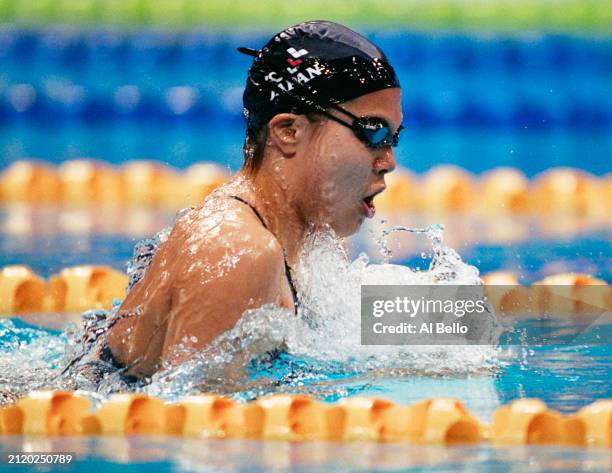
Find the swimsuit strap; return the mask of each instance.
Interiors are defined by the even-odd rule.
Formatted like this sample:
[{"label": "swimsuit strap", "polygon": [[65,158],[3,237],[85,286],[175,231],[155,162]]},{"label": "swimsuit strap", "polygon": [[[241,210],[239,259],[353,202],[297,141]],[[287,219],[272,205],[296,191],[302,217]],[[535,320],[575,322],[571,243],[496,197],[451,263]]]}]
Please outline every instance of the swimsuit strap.
[{"label": "swimsuit strap", "polygon": [[[285,272],[292,294],[293,301],[297,312],[298,301],[297,294],[297,290],[295,286],[285,254],[284,249],[283,250],[283,256],[284,260]],[[231,195],[229,196],[243,203],[252,209],[255,214],[265,228],[269,230],[263,218],[259,212],[254,206],[244,199],[237,196]]]}]

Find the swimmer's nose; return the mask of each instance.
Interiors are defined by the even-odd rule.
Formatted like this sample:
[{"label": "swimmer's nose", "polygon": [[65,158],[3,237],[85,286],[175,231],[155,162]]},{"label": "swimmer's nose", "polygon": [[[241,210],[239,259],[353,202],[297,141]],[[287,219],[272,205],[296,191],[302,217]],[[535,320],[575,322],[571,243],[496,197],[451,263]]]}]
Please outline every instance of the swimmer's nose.
[{"label": "swimmer's nose", "polygon": [[396,167],[396,160],[393,151],[392,147],[389,146],[382,148],[374,163],[374,171],[377,175],[381,176],[388,173],[392,172]]}]

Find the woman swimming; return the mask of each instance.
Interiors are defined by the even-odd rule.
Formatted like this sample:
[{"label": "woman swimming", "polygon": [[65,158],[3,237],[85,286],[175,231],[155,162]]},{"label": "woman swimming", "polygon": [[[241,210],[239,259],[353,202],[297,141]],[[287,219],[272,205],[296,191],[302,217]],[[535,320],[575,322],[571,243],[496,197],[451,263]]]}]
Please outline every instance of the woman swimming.
[{"label": "woman swimming", "polygon": [[183,360],[189,350],[198,350],[235,325],[245,311],[270,303],[295,311],[298,303],[292,269],[297,263],[300,249],[306,235],[313,230],[331,228],[342,238],[355,233],[366,217],[371,218],[375,214],[374,197],[385,189],[384,175],[396,167],[392,147],[397,145],[402,120],[400,83],[383,52],[364,37],[345,27],[329,21],[310,21],[288,28],[277,34],[259,51],[243,47],[238,50],[254,57],[243,98],[247,132],[244,148],[245,160],[243,167],[228,183],[209,196],[201,206],[190,210],[178,219],[167,240],[160,245],[142,279],[133,287],[119,309],[108,333],[103,354],[127,374],[139,378],[152,375],[164,364],[173,365]]}]

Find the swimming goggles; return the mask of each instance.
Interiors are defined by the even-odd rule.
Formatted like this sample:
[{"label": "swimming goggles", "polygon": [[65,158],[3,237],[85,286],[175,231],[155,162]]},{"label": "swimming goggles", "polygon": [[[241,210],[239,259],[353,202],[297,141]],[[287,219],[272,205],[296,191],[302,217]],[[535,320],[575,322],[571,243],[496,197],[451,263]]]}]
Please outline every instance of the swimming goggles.
[{"label": "swimming goggles", "polygon": [[379,117],[363,116],[359,117],[338,105],[330,105],[330,107],[345,114],[354,120],[350,123],[328,113],[321,105],[313,104],[316,111],[351,129],[357,138],[361,141],[368,147],[378,149],[387,146],[396,147],[399,142],[399,135],[403,128],[401,124],[394,134],[391,127],[387,121]]},{"label": "swimming goggles", "polygon": [[[352,122],[345,121],[328,112],[323,106],[293,94],[283,88],[278,88],[273,91],[282,94],[289,98],[306,105],[306,109],[313,109],[317,112],[328,117],[341,124],[351,129],[357,138],[364,143],[367,147],[377,149],[387,146],[396,147],[399,142],[399,135],[403,128],[403,124],[393,133],[390,124],[384,119],[379,117],[365,116],[358,117],[335,103],[328,106],[352,118]],[[249,48],[238,48],[239,51],[252,56],[257,56],[258,52]]]}]

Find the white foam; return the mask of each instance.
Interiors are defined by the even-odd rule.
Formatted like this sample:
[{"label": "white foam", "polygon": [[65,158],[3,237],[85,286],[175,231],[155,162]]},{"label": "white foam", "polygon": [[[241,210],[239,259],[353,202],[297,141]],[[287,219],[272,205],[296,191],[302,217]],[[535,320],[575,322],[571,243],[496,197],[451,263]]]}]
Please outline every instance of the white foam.
[{"label": "white foam", "polygon": [[[435,377],[489,375],[498,365],[498,350],[491,346],[365,346],[360,343],[360,290],[362,284],[481,284],[477,269],[464,263],[455,251],[443,246],[441,226],[415,230],[432,240],[433,258],[428,271],[419,271],[390,263],[372,264],[364,253],[351,262],[340,241],[330,231],[311,234],[302,251],[296,273],[300,303],[299,318],[287,310],[270,305],[246,312],[233,329],[225,333],[204,349],[193,354],[190,360],[157,373],[146,386],[127,386],[118,373],[105,373],[101,382],[94,382],[86,374],[92,371],[89,353],[97,338],[95,334],[108,318],[98,312],[90,312],[85,318],[85,325],[75,332],[67,332],[57,336],[44,331],[28,342],[29,329],[16,327],[6,319],[0,328],[6,332],[0,339],[16,340],[0,346],[0,387],[19,395],[38,388],[64,388],[97,391],[94,401],[115,391],[142,390],[159,397],[171,399],[199,391],[214,391],[246,398],[274,392],[303,392],[329,398],[348,395],[355,379],[371,379],[373,384],[384,378]],[[67,361],[81,355],[85,370],[72,369],[61,375]],[[384,233],[379,240],[383,253],[389,256],[390,252],[384,249]],[[279,359],[269,354],[284,353]],[[411,228],[391,231],[416,231]]]}]

